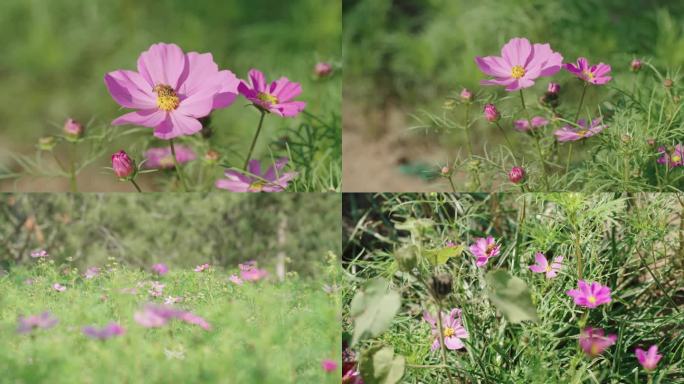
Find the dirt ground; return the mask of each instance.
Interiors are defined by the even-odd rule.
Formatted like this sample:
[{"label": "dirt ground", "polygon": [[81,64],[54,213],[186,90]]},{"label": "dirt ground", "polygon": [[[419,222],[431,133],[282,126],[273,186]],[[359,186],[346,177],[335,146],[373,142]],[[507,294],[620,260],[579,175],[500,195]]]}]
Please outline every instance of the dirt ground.
[{"label": "dirt ground", "polygon": [[435,145],[433,141],[409,130],[408,112],[393,107],[382,113],[373,113],[351,102],[345,101],[343,105],[343,179],[342,188],[344,192],[429,192],[450,191],[448,184],[442,179],[428,182],[417,176],[402,173],[400,165],[421,163],[437,167],[448,158],[446,150]]}]

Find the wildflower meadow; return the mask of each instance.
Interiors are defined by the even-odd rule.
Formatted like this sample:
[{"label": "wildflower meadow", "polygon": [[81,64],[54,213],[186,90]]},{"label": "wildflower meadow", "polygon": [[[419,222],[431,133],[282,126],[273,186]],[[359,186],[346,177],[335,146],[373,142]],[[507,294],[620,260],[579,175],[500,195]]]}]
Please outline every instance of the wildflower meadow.
[{"label": "wildflower meadow", "polygon": [[287,3],[265,0],[249,3],[237,0],[193,3],[165,1],[158,4],[99,1],[60,0],[43,4],[18,1],[4,2],[0,7],[4,24],[16,31],[14,38],[4,42],[11,54],[4,58],[0,78],[9,89],[20,91],[28,101],[19,109],[6,100],[2,112],[6,116],[0,159],[0,187],[6,191],[144,191],[319,192],[339,190],[341,166],[341,81],[339,59],[339,6],[306,0]]},{"label": "wildflower meadow", "polygon": [[682,189],[682,82],[681,77],[684,9],[679,1],[527,1],[437,1],[433,2],[350,0],[344,6],[345,82],[345,190],[351,192],[474,191],[669,191]]},{"label": "wildflower meadow", "polygon": [[343,206],[344,217],[343,264],[346,274],[343,286],[343,383],[676,383],[684,381],[684,336],[681,325],[684,319],[684,270],[681,196],[674,194],[547,193],[503,194],[346,194]]},{"label": "wildflower meadow", "polygon": [[[6,195],[0,203],[0,238],[4,248],[0,260],[0,376],[5,383],[104,383],[137,382],[162,383],[338,383],[340,374],[339,281],[339,196],[324,194],[301,202],[296,194],[264,199],[251,197],[227,199],[225,194],[213,194],[202,201],[191,194],[166,195],[162,201],[151,195],[18,195]],[[319,214],[312,220],[293,208],[295,203]]]}]

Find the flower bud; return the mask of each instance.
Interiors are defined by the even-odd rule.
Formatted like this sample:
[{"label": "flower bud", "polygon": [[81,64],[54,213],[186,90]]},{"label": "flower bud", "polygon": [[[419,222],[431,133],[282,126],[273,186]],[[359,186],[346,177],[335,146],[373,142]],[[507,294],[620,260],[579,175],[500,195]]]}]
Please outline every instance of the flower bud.
[{"label": "flower bud", "polygon": [[548,85],[547,92],[551,94],[558,94],[560,90],[560,86],[558,83],[550,82]]},{"label": "flower bud", "polygon": [[66,120],[63,129],[64,133],[70,138],[75,139],[79,138],[83,135],[84,129],[82,125],[77,121],[70,118]]},{"label": "flower bud", "polygon": [[667,88],[671,88],[673,86],[674,82],[672,79],[665,79],[663,83],[664,87]]},{"label": "flower bud", "polygon": [[467,89],[465,88],[464,87],[460,93],[460,96],[461,100],[465,102],[469,102],[472,101],[473,97],[472,93]]},{"label": "flower bud", "polygon": [[452,276],[447,273],[440,273],[432,276],[429,281],[430,286],[430,290],[435,299],[440,300],[444,299],[452,292],[453,286]]},{"label": "flower bud", "polygon": [[214,150],[210,149],[206,153],[204,157],[205,162],[209,163],[210,164],[214,164],[219,161],[220,157],[220,153]]},{"label": "flower bud", "polygon": [[524,180],[525,176],[525,172],[523,168],[522,167],[518,167],[516,166],[511,169],[508,174],[509,181],[515,184],[519,184],[520,183]]},{"label": "flower bud", "polygon": [[440,171],[441,176],[444,177],[448,177],[450,173],[450,170],[448,166],[443,166]]},{"label": "flower bud", "polygon": [[417,248],[413,245],[407,245],[402,247],[395,251],[394,256],[400,271],[409,272],[415,268],[417,264],[418,259]]},{"label": "flower bud", "polygon": [[646,140],[648,145],[651,146],[655,146],[655,139],[651,138],[649,138]]},{"label": "flower bud", "polygon": [[316,76],[320,78],[326,77],[330,75],[332,72],[333,68],[331,64],[326,62],[320,62],[315,65],[314,70]]},{"label": "flower bud", "polygon": [[642,65],[641,61],[638,59],[633,59],[630,64],[630,67],[631,71],[636,73],[637,72],[641,69]]},{"label": "flower bud", "polygon": [[121,150],[112,155],[112,166],[116,175],[121,179],[130,178],[135,172],[135,161],[129,157],[125,151]]},{"label": "flower bud", "polygon": [[56,144],[55,138],[52,136],[48,136],[44,137],[41,137],[38,142],[38,149],[42,150],[43,151],[52,151]]},{"label": "flower bud", "polygon": [[486,120],[490,122],[496,122],[500,119],[500,115],[494,104],[489,103],[484,106],[484,115]]}]

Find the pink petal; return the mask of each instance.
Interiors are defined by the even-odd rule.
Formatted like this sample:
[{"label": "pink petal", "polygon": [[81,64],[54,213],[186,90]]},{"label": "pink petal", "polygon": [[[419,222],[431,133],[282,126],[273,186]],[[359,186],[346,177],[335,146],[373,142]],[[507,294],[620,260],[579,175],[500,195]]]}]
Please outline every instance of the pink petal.
[{"label": "pink petal", "polygon": [[279,115],[285,117],[294,117],[306,108],[306,103],[301,101],[292,101],[294,102],[289,102],[281,104],[272,105],[271,110],[275,109],[275,112]]},{"label": "pink petal", "polygon": [[258,92],[262,92],[266,90],[266,83],[264,75],[262,72],[256,69],[251,69],[248,74],[251,83],[252,89]]},{"label": "pink petal", "polygon": [[186,55],[188,62],[189,70],[187,78],[179,88],[179,92],[184,96],[189,97],[199,92],[204,91],[213,93],[217,91],[220,85],[215,80],[219,73],[218,66],[214,61],[211,53],[205,53],[201,54],[196,52],[190,52]]},{"label": "pink petal", "polygon": [[224,189],[235,192],[248,192],[250,184],[239,181],[223,179],[220,179],[215,182],[215,186],[220,189]]},{"label": "pink petal", "polygon": [[476,57],[475,59],[476,63],[481,71],[490,76],[498,78],[511,78],[511,67],[503,58],[494,56],[488,56],[486,57]]},{"label": "pink petal", "polygon": [[535,255],[535,260],[537,264],[538,265],[544,268],[545,268],[548,266],[548,262],[546,258],[542,253],[538,252]]},{"label": "pink petal", "polygon": [[141,75],[136,72],[123,70],[107,73],[104,78],[104,82],[109,92],[115,101],[122,106],[127,108],[146,109],[157,108],[156,97],[152,91],[152,87],[145,81]]},{"label": "pink petal", "polygon": [[238,93],[238,87],[241,82],[234,73],[228,70],[219,71],[219,78],[222,86],[217,94],[215,95],[214,100],[213,109],[218,109],[227,107],[233,103]]},{"label": "pink petal", "polygon": [[501,48],[501,55],[511,67],[517,65],[524,67],[526,66],[532,52],[532,46],[527,38],[513,38]]},{"label": "pink petal", "polygon": [[153,87],[157,85],[167,85],[177,90],[183,83],[188,76],[189,70],[188,59],[179,46],[172,44],[159,43],[153,45],[146,51],[141,54],[138,60],[138,71],[147,82]]},{"label": "pink petal", "polygon": [[119,117],[110,124],[115,125],[122,125],[126,124],[139,125],[147,127],[156,127],[162,123],[166,119],[167,113],[157,109],[148,109],[146,110],[142,110],[129,113]]},{"label": "pink petal", "polygon": [[444,340],[445,345],[447,348],[452,350],[457,349],[461,349],[465,346],[463,342],[458,338],[453,336],[449,337],[446,337]]},{"label": "pink petal", "polygon": [[181,114],[176,111],[167,113],[167,118],[159,125],[154,129],[154,136],[166,140],[185,135],[190,135],[200,131],[202,127],[201,123],[195,118]]},{"label": "pink petal", "polygon": [[278,98],[280,104],[281,103],[286,102],[296,97],[301,94],[302,90],[301,85],[298,83],[290,82],[287,77],[282,77],[273,83],[272,83],[270,88],[270,93]]}]

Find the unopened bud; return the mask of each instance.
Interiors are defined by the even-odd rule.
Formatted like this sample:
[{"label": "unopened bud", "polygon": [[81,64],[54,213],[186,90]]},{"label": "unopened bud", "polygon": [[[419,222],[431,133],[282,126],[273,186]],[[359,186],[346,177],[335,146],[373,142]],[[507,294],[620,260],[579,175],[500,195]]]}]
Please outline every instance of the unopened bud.
[{"label": "unopened bud", "polygon": [[465,88],[464,87],[460,93],[460,96],[461,100],[465,102],[469,102],[472,101],[473,97],[472,93],[467,89]]},{"label": "unopened bud", "polygon": [[452,291],[453,287],[453,283],[452,276],[447,273],[440,273],[432,276],[429,281],[430,286],[430,290],[435,299],[442,300],[446,298]]},{"label": "unopened bud", "polygon": [[77,121],[70,118],[66,120],[66,121],[63,127],[64,132],[68,138],[75,139],[79,138],[83,135],[84,129],[82,125]]},{"label": "unopened bud", "polygon": [[497,122],[500,118],[501,117],[499,112],[494,104],[489,103],[484,106],[484,115],[486,120],[490,122]]},{"label": "unopened bud", "polygon": [[518,167],[516,166],[511,169],[508,174],[509,181],[515,184],[519,184],[520,183],[525,179],[525,172],[523,168],[522,167]]},{"label": "unopened bud", "polygon": [[672,79],[665,79],[663,83],[664,87],[667,88],[671,88],[673,86],[674,82]]},{"label": "unopened bud", "polygon": [[315,65],[314,70],[316,76],[320,78],[326,77],[330,75],[332,72],[333,68],[331,64],[326,62],[320,62]]},{"label": "unopened bud", "polygon": [[135,171],[135,161],[129,157],[125,151],[121,150],[112,155],[112,167],[114,171],[118,178],[122,179],[126,179],[130,178],[134,175]]},{"label": "unopened bud", "polygon": [[56,139],[52,136],[47,136],[39,139],[38,144],[38,149],[42,150],[43,151],[52,151],[56,144]]},{"label": "unopened bud", "polygon": [[637,72],[641,69],[642,66],[642,62],[638,59],[633,59],[630,64],[630,67],[631,71],[636,73]]}]

